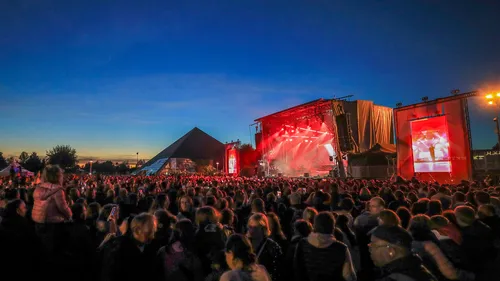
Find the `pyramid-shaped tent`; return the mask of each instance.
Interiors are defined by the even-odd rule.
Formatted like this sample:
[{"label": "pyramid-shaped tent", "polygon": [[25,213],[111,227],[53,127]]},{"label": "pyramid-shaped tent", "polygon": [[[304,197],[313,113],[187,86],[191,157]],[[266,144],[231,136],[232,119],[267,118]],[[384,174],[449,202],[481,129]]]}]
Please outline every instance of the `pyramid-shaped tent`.
[{"label": "pyramid-shaped tent", "polygon": [[190,131],[166,148],[146,163],[142,167],[140,171],[145,171],[150,174],[152,173],[156,173],[166,164],[169,159],[181,158],[185,158],[193,160],[211,160],[217,162],[223,163],[224,155],[224,144],[219,141],[198,128],[196,127]]}]

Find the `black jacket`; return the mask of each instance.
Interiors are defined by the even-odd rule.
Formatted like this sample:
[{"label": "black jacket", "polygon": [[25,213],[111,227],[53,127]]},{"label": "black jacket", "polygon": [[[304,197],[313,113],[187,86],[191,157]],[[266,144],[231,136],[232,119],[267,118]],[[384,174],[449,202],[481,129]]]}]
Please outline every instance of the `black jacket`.
[{"label": "black jacket", "polygon": [[255,252],[257,255],[258,264],[260,264],[264,266],[271,277],[273,281],[281,280],[281,269],[283,254],[282,250],[278,243],[269,238],[267,238]]},{"label": "black jacket", "polygon": [[437,281],[437,279],[423,266],[420,258],[416,256],[411,255],[406,257],[396,260],[382,268],[381,278],[377,279],[377,281]]},{"label": "black jacket", "polygon": [[101,281],[112,281],[135,280],[150,280],[154,278],[154,269],[155,253],[148,251],[146,246],[142,252],[133,238],[126,236],[122,236],[109,240],[100,251],[100,261],[101,265],[100,278]]},{"label": "black jacket", "polygon": [[490,227],[495,237],[495,239],[500,239],[500,217],[496,216],[490,216],[492,217],[488,217],[481,220],[482,222]]},{"label": "black jacket", "polygon": [[300,236],[296,235],[298,236],[293,236],[291,240],[287,250],[286,250],[283,262],[283,280],[293,280],[294,278],[294,257],[296,249],[298,244],[304,237]]},{"label": "black jacket", "polygon": [[478,220],[476,220],[472,225],[461,229],[462,231],[463,242],[461,247],[467,257],[467,261],[464,265],[466,270],[469,270],[474,272],[478,272],[483,270],[490,265],[490,262],[496,258],[496,251],[494,247],[494,237],[490,228],[486,225]]},{"label": "black jacket", "polygon": [[12,218],[3,218],[0,227],[0,247],[1,251],[0,260],[1,268],[5,269],[4,273],[9,272],[20,274],[15,278],[20,278],[20,280],[34,280],[50,276],[40,274],[45,272],[41,270],[46,257],[42,255],[42,245],[39,239],[36,235],[34,229],[24,217],[17,216]]},{"label": "black jacket", "polygon": [[224,249],[225,245],[225,234],[223,228],[221,224],[201,224],[195,235],[195,245],[196,253],[200,259],[203,267],[203,271],[205,276],[211,272],[211,267],[212,261],[216,254],[220,251]]}]

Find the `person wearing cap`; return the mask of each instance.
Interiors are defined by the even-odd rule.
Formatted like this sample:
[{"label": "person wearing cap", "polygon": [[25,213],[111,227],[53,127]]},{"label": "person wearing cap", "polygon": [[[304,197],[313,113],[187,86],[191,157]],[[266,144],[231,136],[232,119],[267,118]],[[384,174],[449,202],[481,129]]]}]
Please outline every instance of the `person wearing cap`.
[{"label": "person wearing cap", "polygon": [[391,226],[381,225],[374,229],[371,238],[371,243],[369,244],[370,254],[375,266],[381,268],[381,277],[376,281],[404,281],[408,280],[419,281],[438,281],[423,265],[422,261],[419,257],[412,254],[412,246],[413,238],[408,232],[399,226]]}]

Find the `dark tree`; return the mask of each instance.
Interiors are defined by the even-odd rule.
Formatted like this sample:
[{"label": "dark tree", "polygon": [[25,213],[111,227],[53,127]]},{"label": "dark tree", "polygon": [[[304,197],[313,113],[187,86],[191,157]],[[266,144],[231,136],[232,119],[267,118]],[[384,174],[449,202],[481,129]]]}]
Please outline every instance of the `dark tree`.
[{"label": "dark tree", "polygon": [[117,165],[117,172],[120,174],[126,174],[130,171],[129,167],[128,162],[122,162],[121,164]]},{"label": "dark tree", "polygon": [[239,173],[243,176],[253,176],[255,173],[255,166],[258,165],[259,155],[258,151],[255,149],[249,144],[244,144],[240,146],[239,151],[239,164],[241,169]]},{"label": "dark tree", "polygon": [[4,157],[2,152],[0,152],[0,170],[1,170],[8,166],[8,164],[5,158]]},{"label": "dark tree", "polygon": [[77,161],[77,157],[76,150],[71,147],[72,146],[66,145],[58,145],[49,151],[47,151],[48,164],[55,165],[55,164],[66,170],[71,170],[75,168]]},{"label": "dark tree", "polygon": [[32,152],[32,153],[24,163],[24,168],[34,173],[36,173],[42,169],[43,165],[42,161],[39,157],[36,152]]},{"label": "dark tree", "polygon": [[23,165],[24,165],[24,163],[28,160],[29,156],[29,154],[25,151],[24,151],[20,154],[19,159],[19,163]]}]

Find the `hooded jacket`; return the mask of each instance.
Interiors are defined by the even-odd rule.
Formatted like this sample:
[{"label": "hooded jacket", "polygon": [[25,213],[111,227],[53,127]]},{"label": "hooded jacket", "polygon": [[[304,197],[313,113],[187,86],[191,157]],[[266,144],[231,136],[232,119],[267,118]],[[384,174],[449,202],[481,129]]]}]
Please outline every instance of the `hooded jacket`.
[{"label": "hooded jacket", "polygon": [[418,256],[410,255],[405,257],[398,259],[386,265],[382,269],[382,278],[376,280],[378,281],[438,281],[422,264],[421,260]]},{"label": "hooded jacket", "polygon": [[[32,212],[32,218],[35,223],[60,223],[72,218],[72,213],[65,199],[65,192],[61,186],[48,183],[43,183],[37,186],[33,195],[34,199],[34,204]],[[46,203],[46,207],[42,206]]]}]

